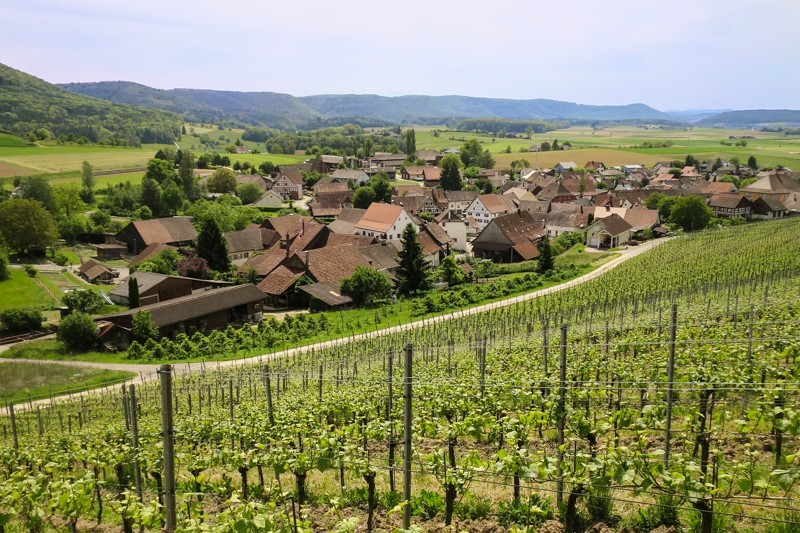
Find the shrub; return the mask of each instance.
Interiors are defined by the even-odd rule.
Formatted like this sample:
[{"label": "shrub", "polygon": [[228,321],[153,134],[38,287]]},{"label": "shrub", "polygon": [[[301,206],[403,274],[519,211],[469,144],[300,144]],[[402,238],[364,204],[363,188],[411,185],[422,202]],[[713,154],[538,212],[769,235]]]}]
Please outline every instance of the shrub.
[{"label": "shrub", "polygon": [[0,249],[0,281],[6,280],[10,276],[10,272],[8,268],[8,258],[4,252]]},{"label": "shrub", "polygon": [[31,277],[35,277],[37,273],[37,272],[36,268],[29,264],[26,264],[22,266],[26,274]]},{"label": "shrub", "polygon": [[553,510],[552,503],[549,498],[544,498],[536,494],[532,494],[529,498],[527,502],[511,503],[501,502],[498,509],[498,520],[501,525],[508,526],[514,524],[526,526],[536,526],[541,524],[553,517]]},{"label": "shrub", "polygon": [[67,255],[61,252],[56,252],[54,255],[53,260],[57,265],[62,266],[66,266],[69,261],[69,259]]},{"label": "shrub", "polygon": [[74,290],[65,294],[62,301],[71,311],[89,314],[96,313],[105,302],[100,295],[93,291],[84,289],[82,290]]},{"label": "shrub", "polygon": [[89,315],[80,312],[76,312],[69,315],[60,322],[57,335],[58,339],[72,349],[80,351],[86,351],[94,347],[97,342],[96,333],[97,327]]},{"label": "shrub", "polygon": [[36,309],[9,309],[0,314],[0,321],[6,330],[15,333],[19,333],[26,332],[41,328],[44,318],[41,312]]},{"label": "shrub", "polygon": [[427,520],[432,520],[438,513],[443,513],[445,509],[445,501],[443,496],[437,492],[422,490],[418,496],[412,497],[411,503],[412,509],[412,514],[416,516],[420,516]]}]

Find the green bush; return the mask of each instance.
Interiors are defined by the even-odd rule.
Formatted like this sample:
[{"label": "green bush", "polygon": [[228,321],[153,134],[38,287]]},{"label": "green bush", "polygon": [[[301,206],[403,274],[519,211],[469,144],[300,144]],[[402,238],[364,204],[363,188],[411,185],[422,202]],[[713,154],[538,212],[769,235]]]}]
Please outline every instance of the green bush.
[{"label": "green bush", "polygon": [[53,260],[56,264],[60,266],[64,266],[68,264],[69,260],[68,256],[65,254],[61,252],[56,252],[54,255]]},{"label": "green bush", "polygon": [[31,277],[35,277],[37,273],[37,272],[36,268],[31,265],[27,264],[23,265],[23,267],[26,274]]},{"label": "green bush", "polygon": [[60,321],[57,338],[72,349],[80,351],[87,351],[93,348],[97,343],[96,333],[97,329],[96,325],[88,314],[77,312],[69,315]]},{"label": "green bush", "polygon": [[8,268],[8,258],[6,254],[0,249],[0,281],[10,278],[10,272]]},{"label": "green bush", "polygon": [[417,496],[411,498],[412,515],[416,516],[420,516],[427,520],[433,519],[436,515],[445,511],[445,500],[441,493],[424,490]]},{"label": "green bush", "polygon": [[20,333],[40,329],[44,318],[41,312],[36,309],[10,309],[0,313],[0,322],[5,329],[13,333]]}]

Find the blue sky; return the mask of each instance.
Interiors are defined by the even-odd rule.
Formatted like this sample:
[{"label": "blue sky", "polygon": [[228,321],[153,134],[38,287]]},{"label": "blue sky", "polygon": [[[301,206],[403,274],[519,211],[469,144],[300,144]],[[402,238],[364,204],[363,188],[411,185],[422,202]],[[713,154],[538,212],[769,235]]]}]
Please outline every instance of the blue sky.
[{"label": "blue sky", "polygon": [[623,104],[641,102],[662,110],[696,108],[800,108],[800,0],[496,0],[489,2],[442,0],[387,2],[372,0],[219,1],[155,0],[2,0],[3,31],[0,35],[0,61],[51,82],[126,80],[164,89],[179,87],[248,91],[271,91],[302,95],[333,93],[460,95],[521,99],[548,98],[588,104]]}]

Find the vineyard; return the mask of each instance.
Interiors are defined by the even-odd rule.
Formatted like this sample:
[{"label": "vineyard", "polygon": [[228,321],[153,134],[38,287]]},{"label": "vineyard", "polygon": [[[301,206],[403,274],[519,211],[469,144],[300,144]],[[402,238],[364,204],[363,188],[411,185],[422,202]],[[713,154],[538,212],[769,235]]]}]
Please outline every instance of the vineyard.
[{"label": "vineyard", "polygon": [[[672,240],[591,281],[543,297],[410,330],[277,357],[269,356],[223,369],[178,375],[166,364],[155,381],[45,404],[11,406],[0,422],[0,532],[65,530],[218,532],[405,531],[613,531],[784,532],[800,530],[800,378],[800,301],[800,219],[708,231]],[[244,350],[268,344],[271,328],[258,328],[236,337],[223,335],[207,351]]]}]

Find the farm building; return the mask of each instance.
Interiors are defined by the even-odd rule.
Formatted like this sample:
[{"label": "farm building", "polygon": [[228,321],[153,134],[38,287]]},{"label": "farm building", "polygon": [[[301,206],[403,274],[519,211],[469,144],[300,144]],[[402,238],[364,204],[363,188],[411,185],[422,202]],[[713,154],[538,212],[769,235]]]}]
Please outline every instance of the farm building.
[{"label": "farm building", "polygon": [[180,297],[187,296],[199,291],[208,290],[215,287],[228,286],[232,283],[211,280],[207,280],[178,276],[172,276],[150,272],[136,271],[122,281],[119,285],[109,292],[109,297],[116,305],[129,306],[129,279],[136,279],[139,291],[140,305],[148,305]]},{"label": "farm building", "polygon": [[597,248],[612,248],[627,242],[630,238],[632,226],[617,214],[612,214],[594,222],[587,229],[586,245]]},{"label": "farm building", "polygon": [[116,273],[109,267],[93,259],[89,259],[78,268],[79,276],[86,281],[90,283],[110,283],[116,277]]},{"label": "farm building", "polygon": [[159,331],[160,337],[173,337],[181,333],[189,334],[224,329],[233,323],[250,321],[259,319],[263,310],[265,295],[253,285],[247,284],[221,288],[209,291],[203,291],[103,317],[100,321],[100,331],[99,335],[101,342],[125,349],[132,340],[131,331],[133,316],[140,311],[149,311],[153,323]]},{"label": "farm building", "polygon": [[165,244],[177,247],[191,245],[197,236],[197,232],[188,217],[172,217],[147,220],[133,221],[115,235],[115,239],[126,244],[129,253],[138,254],[151,244]]},{"label": "farm building", "polygon": [[526,211],[519,211],[498,217],[490,221],[477,237],[472,241],[473,256],[504,263],[535,259],[539,254],[537,246],[546,233],[543,224]]}]

